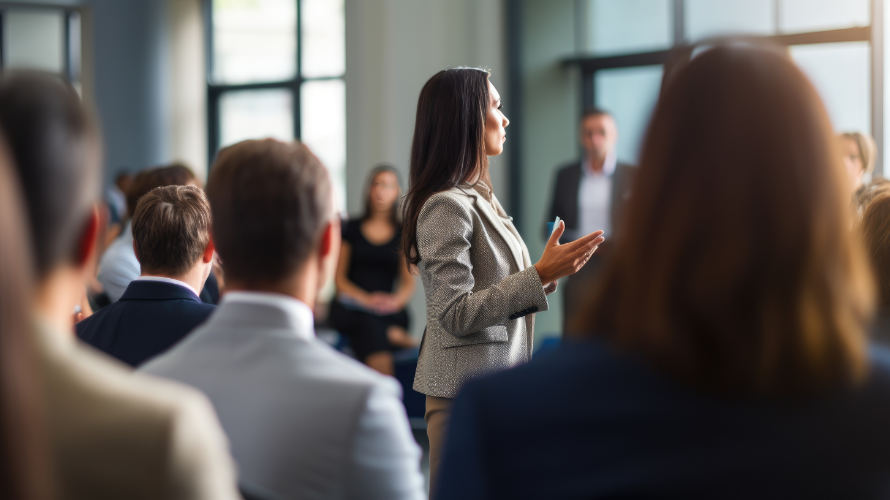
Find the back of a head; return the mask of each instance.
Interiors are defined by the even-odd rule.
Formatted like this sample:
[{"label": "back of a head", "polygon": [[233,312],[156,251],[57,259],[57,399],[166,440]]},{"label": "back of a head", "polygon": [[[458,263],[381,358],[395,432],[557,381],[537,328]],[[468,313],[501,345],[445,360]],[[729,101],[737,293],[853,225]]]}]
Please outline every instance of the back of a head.
[{"label": "back of a head", "polygon": [[5,148],[0,147],[0,235],[0,297],[0,491],[10,498],[48,498],[49,479],[41,405],[42,395],[38,386],[39,381],[31,343],[31,319],[29,315],[32,284],[28,232],[25,223],[25,215],[13,173],[8,161]]},{"label": "back of a head", "polygon": [[879,295],[879,308],[886,315],[890,310],[890,190],[884,189],[865,206],[861,222],[861,226],[865,241],[866,250],[871,259],[876,278]]},{"label": "back of a head", "polygon": [[138,202],[132,221],[134,247],[143,272],[154,275],[178,276],[189,270],[201,257],[210,240],[210,208],[206,197],[202,190],[194,186],[170,186],[157,187],[145,195]]},{"label": "back of a head", "polygon": [[193,172],[186,166],[180,163],[174,163],[169,165],[153,168],[142,171],[135,175],[127,192],[125,193],[128,212],[131,217],[135,212],[139,199],[153,189],[163,186],[171,186],[169,185],[182,186],[192,184],[196,184],[197,179]]},{"label": "back of a head", "polygon": [[276,285],[292,276],[303,265],[318,246],[324,228],[333,214],[331,187],[327,171],[320,161],[305,145],[296,141],[287,143],[271,139],[243,141],[220,151],[210,173],[207,188],[213,219],[213,240],[224,265],[227,281],[258,288]]},{"label": "back of a head", "polygon": [[591,301],[590,313],[575,327],[609,334],[619,346],[641,353],[661,369],[694,385],[717,391],[770,393],[804,391],[853,380],[863,373],[865,338],[863,333],[872,308],[871,282],[859,239],[851,232],[852,214],[842,169],[826,111],[812,85],[787,56],[771,47],[723,43],[710,48],[670,74],[654,112],[641,155],[640,170],[620,230],[623,237]]},{"label": "back of a head", "polygon": [[24,71],[6,73],[0,79],[0,124],[7,137],[9,149],[16,165],[24,196],[30,228],[37,278],[42,279],[57,266],[77,258],[78,239],[94,202],[98,199],[100,162],[97,132],[90,117],[73,88],[57,76],[42,72]]}]

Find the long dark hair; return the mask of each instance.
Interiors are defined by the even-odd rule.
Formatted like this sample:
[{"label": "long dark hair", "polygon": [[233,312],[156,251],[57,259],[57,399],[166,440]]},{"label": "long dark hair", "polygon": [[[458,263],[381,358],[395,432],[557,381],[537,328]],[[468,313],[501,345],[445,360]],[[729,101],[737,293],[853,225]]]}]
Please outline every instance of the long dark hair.
[{"label": "long dark hair", "polygon": [[866,326],[873,308],[872,283],[859,235],[852,231],[852,212],[828,115],[814,87],[788,56],[773,47],[726,41],[706,50],[669,73],[643,145],[640,166],[611,259],[571,330],[600,333],[622,349],[636,353],[666,373],[708,392],[776,394],[804,393],[862,379],[866,363]]},{"label": "long dark hair", "polygon": [[402,248],[408,262],[416,265],[420,260],[416,241],[418,216],[423,205],[433,194],[449,189],[469,179],[483,163],[485,156],[483,135],[487,108],[489,104],[488,80],[489,74],[486,70],[475,68],[454,68],[440,71],[428,80],[419,95],[411,155],[409,185],[404,208]]},{"label": "long dark hair", "polygon": [[[367,220],[371,217],[371,205],[370,194],[371,188],[377,176],[382,173],[391,173],[395,175],[400,192],[401,194],[401,180],[397,169],[393,166],[389,164],[379,164],[371,170],[366,179],[364,203],[364,211],[359,220],[363,222]],[[399,203],[399,197],[397,197],[390,209],[390,221],[393,226],[398,228],[400,224]]]}]

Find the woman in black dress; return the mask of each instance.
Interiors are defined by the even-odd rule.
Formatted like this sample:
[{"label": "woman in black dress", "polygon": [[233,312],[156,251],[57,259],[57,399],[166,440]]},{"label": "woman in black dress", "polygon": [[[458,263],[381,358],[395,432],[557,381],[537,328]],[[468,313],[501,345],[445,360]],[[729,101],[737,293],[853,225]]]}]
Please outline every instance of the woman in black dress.
[{"label": "woman in black dress", "polygon": [[407,332],[409,318],[405,308],[414,290],[414,277],[410,272],[400,251],[401,231],[398,217],[399,183],[397,172],[391,165],[379,165],[370,172],[366,193],[364,214],[360,218],[347,221],[344,225],[341,251],[336,272],[337,297],[331,310],[331,324],[349,339],[350,345],[358,359],[379,372],[390,375],[394,374],[392,349],[414,347],[415,343]]}]

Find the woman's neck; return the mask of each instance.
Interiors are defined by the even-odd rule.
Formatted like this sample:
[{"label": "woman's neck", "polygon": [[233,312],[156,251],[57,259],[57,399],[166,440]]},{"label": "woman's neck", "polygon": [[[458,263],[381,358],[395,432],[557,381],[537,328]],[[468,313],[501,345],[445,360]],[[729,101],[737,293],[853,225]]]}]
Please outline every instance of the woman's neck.
[{"label": "woman's neck", "polygon": [[391,211],[375,210],[372,209],[369,214],[366,220],[373,222],[388,222],[392,219],[390,212]]}]

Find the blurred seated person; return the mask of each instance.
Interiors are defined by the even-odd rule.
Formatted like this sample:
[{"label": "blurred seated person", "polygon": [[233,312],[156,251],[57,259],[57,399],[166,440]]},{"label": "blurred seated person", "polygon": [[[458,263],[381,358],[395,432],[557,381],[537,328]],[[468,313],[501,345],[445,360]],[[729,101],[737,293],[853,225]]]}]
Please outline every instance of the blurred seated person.
[{"label": "blurred seated person", "polygon": [[77,324],[76,329],[79,338],[94,347],[133,367],[165,351],[183,338],[211,314],[216,306],[200,302],[199,293],[211,271],[214,253],[214,248],[210,236],[210,208],[202,190],[193,186],[166,186],[155,188],[140,198],[131,222],[135,252],[141,266],[141,275],[130,283],[120,300]]},{"label": "blurred seated person", "polygon": [[860,132],[844,132],[839,135],[840,147],[849,183],[851,190],[855,193],[863,187],[863,183],[871,176],[875,165],[876,147],[874,139],[868,135]]},{"label": "blurred seated person", "polygon": [[[130,220],[140,198],[156,187],[172,185],[186,185],[199,186],[198,180],[190,169],[183,164],[175,163],[167,166],[154,168],[140,172],[134,177],[131,187],[126,196],[128,215],[123,224],[122,234],[106,249],[99,262],[98,279],[111,303],[119,300],[130,283],[140,275],[140,265],[133,251],[133,238]],[[219,290],[215,278],[211,275],[200,294],[202,300],[215,305],[219,298]]]},{"label": "blurred seated person", "polygon": [[664,84],[642,148],[640,170],[621,226],[622,236],[600,281],[588,291],[586,307],[572,331],[585,331],[549,354],[513,370],[468,382],[454,403],[436,499],[609,498],[888,498],[890,483],[890,350],[869,348],[866,333],[873,308],[873,288],[867,260],[853,218],[841,160],[825,108],[812,84],[781,49],[757,44],[716,40],[700,51],[686,48],[666,66]]},{"label": "blurred seated person", "polygon": [[890,341],[890,189],[884,188],[866,206],[861,221],[861,226],[865,241],[867,252],[870,256],[878,292],[878,313],[873,331],[874,339],[886,344]]},{"label": "blurred seated person", "polygon": [[349,344],[357,358],[380,373],[394,375],[393,349],[415,347],[415,342],[407,332],[409,321],[406,306],[414,290],[414,277],[409,270],[401,251],[401,227],[398,211],[400,189],[397,171],[389,165],[380,165],[371,170],[367,181],[363,216],[347,221],[343,226],[341,247],[335,277],[337,296],[331,307],[330,324],[348,338]]},{"label": "blurred seated person", "polygon": [[130,172],[122,171],[115,176],[114,182],[106,191],[105,197],[108,210],[108,224],[114,226],[119,226],[127,215],[126,194],[129,190],[133,180],[133,176]]},{"label": "blurred seated person", "polygon": [[[101,161],[99,130],[74,89],[60,77],[45,72],[5,72],[0,78],[0,125],[5,133],[26,208],[36,284],[29,298],[30,333],[34,343],[36,393],[44,407],[52,476],[43,476],[41,480],[55,483],[57,499],[147,499],[216,500],[237,498],[234,471],[224,436],[207,398],[191,388],[128,371],[116,362],[75,340],[71,313],[80,297],[98,244]],[[15,304],[16,298],[3,295],[0,304]],[[2,498],[32,498],[10,495],[8,490],[0,489]],[[23,426],[17,432],[28,432]]]}]

